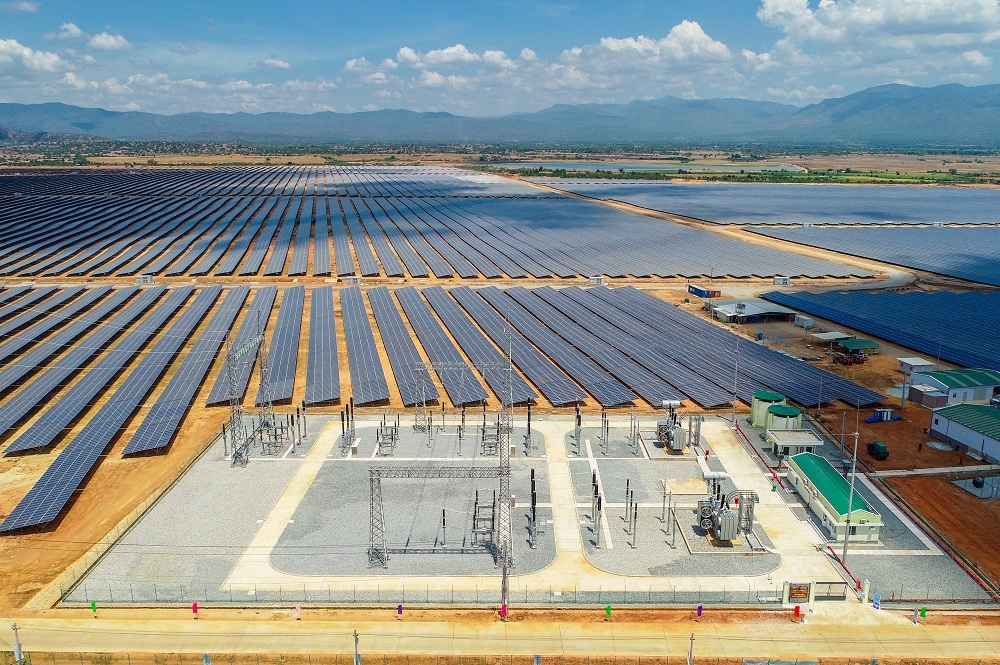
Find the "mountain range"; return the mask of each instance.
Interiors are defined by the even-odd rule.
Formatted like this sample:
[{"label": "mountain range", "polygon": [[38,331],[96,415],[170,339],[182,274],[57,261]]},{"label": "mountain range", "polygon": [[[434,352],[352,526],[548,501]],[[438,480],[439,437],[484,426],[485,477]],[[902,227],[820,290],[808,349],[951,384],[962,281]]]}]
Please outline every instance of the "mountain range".
[{"label": "mountain range", "polygon": [[379,142],[443,144],[476,143],[742,145],[987,148],[1000,147],[1000,84],[969,87],[953,83],[929,88],[888,84],[803,107],[734,98],[689,100],[673,97],[616,104],[556,105],[534,112],[495,117],[473,117],[442,113],[389,110],[352,113],[188,113],[165,115],[133,111],[123,112],[53,103],[35,104],[0,103],[0,127],[15,131],[89,135],[122,141],[151,141],[338,144]]}]

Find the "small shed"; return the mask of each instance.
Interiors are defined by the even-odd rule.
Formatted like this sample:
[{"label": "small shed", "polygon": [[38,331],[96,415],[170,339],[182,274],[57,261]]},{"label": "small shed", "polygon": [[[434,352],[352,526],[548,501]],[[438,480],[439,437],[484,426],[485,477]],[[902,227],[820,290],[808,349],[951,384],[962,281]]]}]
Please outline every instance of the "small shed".
[{"label": "small shed", "polygon": [[959,446],[966,452],[990,463],[1000,463],[1000,409],[986,405],[968,404],[958,404],[935,410],[932,414],[930,432],[935,438]]},{"label": "small shed", "polygon": [[919,385],[910,385],[907,397],[910,401],[930,409],[936,409],[947,405],[948,401],[948,395],[938,390],[933,386],[917,384]]},{"label": "small shed", "polygon": [[814,453],[823,443],[823,439],[810,429],[791,429],[787,430],[766,430],[765,439],[775,455],[782,455],[786,457],[806,452]]},{"label": "small shed", "polygon": [[[811,509],[821,520],[823,529],[834,539],[841,542],[847,537],[851,542],[878,542],[883,524],[880,514],[854,489],[853,493],[847,480],[824,458],[812,453],[805,452],[788,458],[787,478],[799,495],[805,499]],[[849,534],[847,525],[848,511],[850,515]]]},{"label": "small shed", "polygon": [[837,342],[841,340],[853,339],[855,335],[838,331],[828,331],[821,333],[811,333],[812,337],[823,342]]},{"label": "small shed", "polygon": [[872,340],[860,338],[853,338],[838,341],[837,345],[852,353],[863,352],[873,354],[878,354],[880,345]]},{"label": "small shed", "polygon": [[898,358],[898,370],[902,372],[907,376],[915,372],[921,372],[932,371],[934,368],[934,363],[919,357],[908,357],[904,358]]}]

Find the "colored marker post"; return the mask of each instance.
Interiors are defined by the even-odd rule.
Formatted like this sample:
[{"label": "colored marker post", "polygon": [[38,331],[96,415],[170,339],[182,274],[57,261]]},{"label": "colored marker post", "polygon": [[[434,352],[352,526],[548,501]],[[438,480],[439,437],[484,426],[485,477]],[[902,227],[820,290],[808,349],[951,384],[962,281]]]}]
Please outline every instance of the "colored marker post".
[{"label": "colored marker post", "polygon": [[606,617],[610,617],[611,615],[611,606],[609,603],[605,608],[605,613]]},{"label": "colored marker post", "polygon": [[697,606],[697,610],[696,613],[698,617],[701,617],[703,613],[703,607],[704,606],[701,605]]},{"label": "colored marker post", "polygon": [[501,606],[500,615],[502,619],[506,619],[507,617],[508,609],[506,604],[502,604]]},{"label": "colored marker post", "polygon": [[920,613],[920,617],[922,618],[926,618],[927,613],[927,609],[925,605],[924,607],[921,608]]},{"label": "colored marker post", "polygon": [[295,608],[296,620],[301,620],[301,615],[302,609],[301,604],[297,604]]},{"label": "colored marker post", "polygon": [[97,605],[96,601],[92,601],[91,603],[91,607],[93,615],[95,619],[98,617],[97,612]]},{"label": "colored marker post", "polygon": [[198,618],[198,604],[197,602],[193,602],[191,606],[193,617],[196,621]]},{"label": "colored marker post", "polygon": [[402,619],[403,611],[403,606],[404,605],[401,604],[397,605],[397,620],[401,620]]}]

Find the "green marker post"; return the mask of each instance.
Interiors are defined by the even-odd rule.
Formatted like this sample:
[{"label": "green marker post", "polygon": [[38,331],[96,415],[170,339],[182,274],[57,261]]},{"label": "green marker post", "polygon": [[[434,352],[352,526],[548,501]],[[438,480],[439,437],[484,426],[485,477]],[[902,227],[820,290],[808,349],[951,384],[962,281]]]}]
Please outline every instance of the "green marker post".
[{"label": "green marker post", "polygon": [[93,613],[94,618],[97,618],[97,605],[96,601],[92,601],[91,604],[91,609]]},{"label": "green marker post", "polygon": [[611,606],[609,603],[605,608],[605,613],[606,617],[610,617],[611,615]]}]

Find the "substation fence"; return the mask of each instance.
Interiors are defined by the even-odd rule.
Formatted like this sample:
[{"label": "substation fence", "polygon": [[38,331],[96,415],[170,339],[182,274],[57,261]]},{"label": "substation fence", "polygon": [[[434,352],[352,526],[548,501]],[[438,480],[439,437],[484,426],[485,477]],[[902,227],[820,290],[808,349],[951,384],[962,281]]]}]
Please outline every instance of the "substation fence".
[{"label": "substation fence", "polygon": [[[89,583],[79,584],[62,604],[66,606],[90,606],[93,601],[103,606],[189,605],[193,603],[222,606],[275,605],[301,603],[312,605],[361,606],[365,607],[380,606],[394,607],[399,604],[423,606],[496,606],[500,593],[496,585],[464,589],[433,587],[422,585],[388,585],[384,588],[341,588],[311,589],[296,585],[261,588],[241,588],[143,583],[139,584]],[[692,606],[703,605],[747,606],[780,605],[782,589],[754,589],[746,587],[736,589],[706,590],[655,589],[648,586],[624,589],[572,590],[511,590],[509,597],[511,606],[536,607],[573,607],[617,605],[643,607]]]}]

